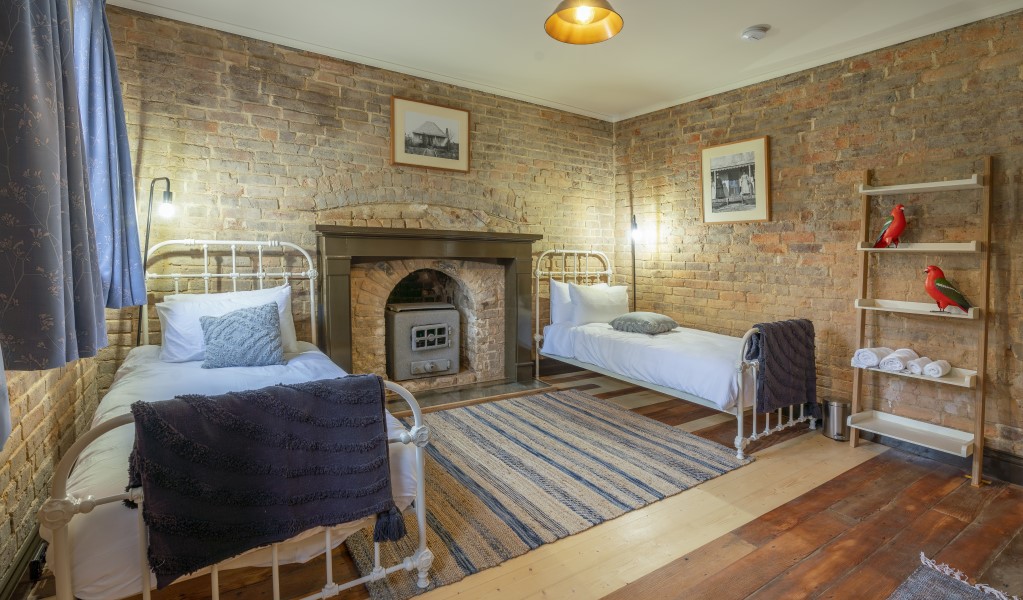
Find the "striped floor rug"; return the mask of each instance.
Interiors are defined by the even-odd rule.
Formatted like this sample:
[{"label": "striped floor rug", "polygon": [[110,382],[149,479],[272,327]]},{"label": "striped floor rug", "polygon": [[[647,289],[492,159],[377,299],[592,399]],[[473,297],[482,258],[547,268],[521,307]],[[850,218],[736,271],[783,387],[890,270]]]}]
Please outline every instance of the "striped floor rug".
[{"label": "striped floor rug", "polygon": [[[573,534],[706,481],[745,464],[735,458],[733,450],[579,392],[568,390],[532,395],[432,413],[425,416],[432,433],[426,464],[428,543],[436,557],[431,572],[431,587],[448,584],[548,543]],[[419,593],[413,574],[401,571],[368,585],[373,600],[403,600]],[[414,551],[417,541],[414,511],[407,511],[406,522],[410,534],[401,543],[381,545],[383,564],[391,564]],[[366,533],[357,533],[345,542],[357,566],[364,576],[372,570],[373,545]]]}]

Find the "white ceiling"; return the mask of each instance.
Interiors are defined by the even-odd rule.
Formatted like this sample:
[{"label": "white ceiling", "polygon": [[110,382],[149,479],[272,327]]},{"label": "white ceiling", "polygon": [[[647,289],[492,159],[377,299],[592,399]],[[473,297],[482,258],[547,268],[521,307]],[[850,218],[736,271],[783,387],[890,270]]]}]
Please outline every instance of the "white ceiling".
[{"label": "white ceiling", "polygon": [[[624,30],[612,40],[589,46],[569,46],[547,37],[542,26],[558,0],[258,0],[109,0],[111,4],[379,67],[489,92],[610,121],[620,120],[887,46],[1023,7],[1023,0],[610,0],[625,22]],[[747,42],[738,37],[743,28],[764,23],[772,27],[763,41]]]}]

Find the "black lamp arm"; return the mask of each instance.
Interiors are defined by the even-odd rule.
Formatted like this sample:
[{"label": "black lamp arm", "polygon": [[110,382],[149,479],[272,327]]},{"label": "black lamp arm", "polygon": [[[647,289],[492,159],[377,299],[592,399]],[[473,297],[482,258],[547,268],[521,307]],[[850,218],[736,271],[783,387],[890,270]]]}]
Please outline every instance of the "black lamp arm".
[{"label": "black lamp arm", "polygon": [[[166,192],[170,192],[170,180],[166,176],[152,179],[150,186],[147,213],[147,218],[142,258],[143,274],[144,279],[147,271],[148,252],[149,248],[152,214],[153,202],[155,186],[158,182],[164,182],[166,187]],[[139,319],[136,338],[136,346],[141,345],[141,338],[143,307],[140,306],[139,313]],[[148,293],[146,300],[148,303]]]}]

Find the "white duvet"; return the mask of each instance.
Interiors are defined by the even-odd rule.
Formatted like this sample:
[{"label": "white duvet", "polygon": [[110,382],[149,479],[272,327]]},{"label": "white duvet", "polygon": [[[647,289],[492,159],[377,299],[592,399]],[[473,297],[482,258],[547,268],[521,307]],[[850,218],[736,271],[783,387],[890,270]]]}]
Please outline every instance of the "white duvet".
[{"label": "white duvet", "polygon": [[[131,351],[119,370],[109,391],[99,404],[92,426],[129,412],[130,404],[138,400],[156,401],[187,393],[216,394],[263,387],[280,383],[292,383],[344,376],[344,372],[311,344],[298,342],[299,352],[286,354],[288,364],[279,366],[201,369],[201,361],[168,364],[159,360],[160,346],[142,346]],[[75,517],[69,525],[72,541],[73,591],[82,600],[119,598],[141,592],[137,512],[118,503],[98,507],[91,513]],[[79,498],[90,495],[98,498],[122,493],[127,483],[128,457],[133,444],[134,427],[128,424],[101,436],[82,453],[69,479],[68,492]],[[399,509],[404,510],[414,498],[416,485],[414,448],[396,443],[389,448],[393,495]],[[279,546],[280,562],[304,562],[324,551],[324,539],[321,528],[308,531]],[[222,568],[270,565],[269,549],[251,551],[228,561]],[[336,546],[352,533],[368,525],[371,518],[336,526],[332,540]],[[388,414],[388,428],[392,437],[402,430],[400,423]]]},{"label": "white duvet", "polygon": [[[663,334],[653,335],[616,331],[608,323],[591,323],[586,325],[552,324],[544,329],[543,353],[556,358],[560,356],[591,364],[626,377],[670,388],[703,398],[723,411],[735,408],[738,391],[738,380],[736,369],[740,356],[742,339],[704,331],[679,327]],[[753,371],[747,370],[744,375],[743,406],[751,406],[754,393]]]}]

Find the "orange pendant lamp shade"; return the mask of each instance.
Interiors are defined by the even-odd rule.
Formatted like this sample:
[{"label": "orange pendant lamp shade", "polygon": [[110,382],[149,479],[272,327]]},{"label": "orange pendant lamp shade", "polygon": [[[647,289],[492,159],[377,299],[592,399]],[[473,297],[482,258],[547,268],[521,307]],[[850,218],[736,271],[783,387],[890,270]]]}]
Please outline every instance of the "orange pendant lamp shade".
[{"label": "orange pendant lamp shade", "polygon": [[611,6],[607,0],[563,0],[545,22],[545,30],[552,38],[565,43],[581,45],[597,43],[607,40],[619,33],[623,27],[623,19]]}]

